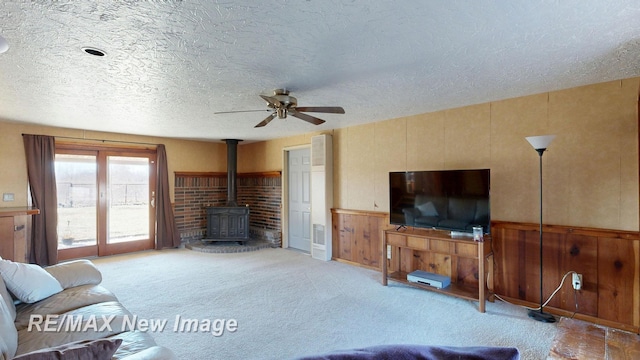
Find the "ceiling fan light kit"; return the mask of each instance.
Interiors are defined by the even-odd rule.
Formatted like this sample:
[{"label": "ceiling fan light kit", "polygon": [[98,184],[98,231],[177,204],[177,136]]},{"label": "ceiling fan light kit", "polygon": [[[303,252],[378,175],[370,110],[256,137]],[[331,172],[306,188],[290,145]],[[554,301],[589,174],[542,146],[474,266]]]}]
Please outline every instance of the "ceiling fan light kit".
[{"label": "ceiling fan light kit", "polygon": [[[277,117],[280,119],[286,119],[288,115],[292,116],[315,125],[319,125],[325,122],[324,120],[304,113],[307,112],[343,114],[346,113],[342,107],[298,107],[296,98],[289,95],[289,91],[285,89],[274,89],[274,95],[270,96],[260,95],[261,98],[267,102],[268,111],[274,111],[254,127],[263,127]],[[261,111],[261,110],[243,110],[239,111],[217,112],[214,114],[242,112]]]}]

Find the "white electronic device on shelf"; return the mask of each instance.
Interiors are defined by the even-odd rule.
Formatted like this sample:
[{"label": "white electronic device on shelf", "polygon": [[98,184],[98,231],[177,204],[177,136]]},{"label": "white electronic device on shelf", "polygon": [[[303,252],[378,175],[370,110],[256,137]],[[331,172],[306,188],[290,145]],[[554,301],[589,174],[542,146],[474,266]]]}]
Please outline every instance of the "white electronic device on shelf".
[{"label": "white electronic device on shelf", "polygon": [[452,238],[469,238],[473,237],[473,233],[468,232],[456,231],[452,231],[451,230],[450,235]]},{"label": "white electronic device on shelf", "polygon": [[407,281],[421,284],[430,286],[441,289],[450,286],[450,278],[445,276],[441,275],[420,270],[415,270],[407,275]]}]

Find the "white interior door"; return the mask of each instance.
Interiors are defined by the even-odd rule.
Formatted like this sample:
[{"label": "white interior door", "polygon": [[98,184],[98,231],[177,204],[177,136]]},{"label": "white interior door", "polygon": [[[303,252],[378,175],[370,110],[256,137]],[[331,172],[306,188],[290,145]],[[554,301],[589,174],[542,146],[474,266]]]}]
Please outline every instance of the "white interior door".
[{"label": "white interior door", "polygon": [[288,162],[288,177],[289,201],[288,233],[289,247],[310,253],[311,247],[311,172],[310,148],[303,148],[289,151]]}]

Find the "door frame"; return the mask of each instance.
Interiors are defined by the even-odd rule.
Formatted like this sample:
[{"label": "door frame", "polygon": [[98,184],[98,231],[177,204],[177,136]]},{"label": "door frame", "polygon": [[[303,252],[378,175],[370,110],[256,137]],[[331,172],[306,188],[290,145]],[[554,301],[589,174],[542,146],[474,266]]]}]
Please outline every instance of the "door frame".
[{"label": "door frame", "polygon": [[[311,143],[285,147],[282,150],[282,161],[283,165],[282,178],[282,204],[281,208],[282,244],[282,248],[289,248],[289,236],[288,232],[289,222],[289,186],[288,182],[289,178],[289,152],[294,150],[307,149],[311,150]],[[310,191],[311,195],[313,191],[313,187],[311,184]]]}]

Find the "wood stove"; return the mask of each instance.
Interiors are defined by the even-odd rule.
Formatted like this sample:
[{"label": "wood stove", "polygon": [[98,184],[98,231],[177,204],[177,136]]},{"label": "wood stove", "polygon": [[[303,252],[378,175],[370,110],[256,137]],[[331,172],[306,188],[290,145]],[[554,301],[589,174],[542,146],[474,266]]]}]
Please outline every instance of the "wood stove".
[{"label": "wood stove", "polygon": [[231,207],[225,206],[223,207],[210,207],[206,208],[207,220],[207,238],[202,241],[245,241],[249,239],[249,228],[248,224],[249,216],[249,207]]},{"label": "wood stove", "polygon": [[236,187],[237,173],[237,143],[242,140],[230,139],[225,140],[227,147],[227,202],[226,206],[206,207],[207,225],[207,229],[206,238],[202,239],[203,242],[228,241],[238,241],[242,243],[249,240],[249,222],[250,208],[247,206],[238,206],[237,201],[237,191]]}]

